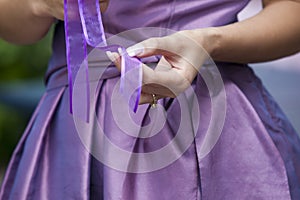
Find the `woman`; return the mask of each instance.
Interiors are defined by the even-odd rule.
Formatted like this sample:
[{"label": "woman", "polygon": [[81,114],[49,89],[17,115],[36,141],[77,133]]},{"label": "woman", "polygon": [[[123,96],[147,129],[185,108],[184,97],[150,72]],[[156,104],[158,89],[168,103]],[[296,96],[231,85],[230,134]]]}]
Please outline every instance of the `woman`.
[{"label": "woman", "polygon": [[[160,161],[151,163],[146,160],[129,160],[125,170],[112,167],[104,161],[92,156],[84,144],[77,122],[69,112],[69,102],[64,37],[64,30],[62,22],[57,22],[53,44],[53,54],[47,74],[47,90],[12,157],[0,193],[0,199],[214,199],[300,199],[300,142],[297,135],[277,105],[261,84],[250,68],[243,63],[267,61],[295,53],[300,49],[300,27],[298,22],[300,5],[299,1],[285,0],[263,0],[264,8],[262,12],[248,20],[236,23],[236,15],[247,4],[249,0],[209,1],[124,1],[111,0],[107,10],[103,16],[104,26],[108,36],[132,29],[143,27],[157,27],[171,29],[179,32],[163,37],[150,38],[127,49],[129,55],[142,58],[157,55],[149,63],[159,63],[155,69],[143,65],[143,86],[140,104],[138,112],[132,116],[139,126],[133,133],[136,137],[126,135],[126,131],[120,128],[114,112],[123,117],[127,113],[121,110],[112,110],[116,107],[121,109],[114,97],[114,90],[119,80],[119,74],[115,71],[99,81],[96,98],[97,105],[94,112],[98,115],[97,119],[109,139],[118,146],[132,153],[148,153],[163,148],[177,133],[183,120],[185,138],[192,134],[193,139],[186,149],[176,142],[174,152],[184,149],[172,162],[153,170],[135,171],[130,170],[144,163],[151,167],[164,162],[171,154],[163,155]],[[11,0],[1,0],[0,11],[1,37],[12,42],[22,44],[32,43],[44,37],[55,18],[63,20],[63,3],[57,0],[28,0],[20,4]],[[225,102],[226,111],[221,133],[208,151],[203,154],[202,147],[206,145],[205,138],[210,129],[210,123],[217,124],[222,120],[218,115],[215,119],[213,111],[222,116],[222,108],[217,105],[214,111],[214,99],[219,103]],[[217,76],[205,63],[207,53],[215,60],[223,81],[223,88],[211,88],[207,77],[214,81]],[[157,134],[147,138],[139,137],[141,126],[147,126],[154,118],[157,125],[165,115],[166,120]],[[150,108],[147,103],[160,105],[166,109],[165,114],[159,117],[151,115],[160,112]],[[108,56],[120,69],[120,62],[118,53],[107,52]],[[108,2],[100,2],[103,10],[107,7]],[[96,147],[106,152],[106,144]],[[200,68],[208,75],[201,76],[198,72]],[[193,92],[186,92],[191,84]],[[221,97],[226,91],[226,101]],[[107,160],[114,159],[109,153]],[[201,115],[192,109],[201,110]],[[180,115],[185,117],[182,121]]]}]

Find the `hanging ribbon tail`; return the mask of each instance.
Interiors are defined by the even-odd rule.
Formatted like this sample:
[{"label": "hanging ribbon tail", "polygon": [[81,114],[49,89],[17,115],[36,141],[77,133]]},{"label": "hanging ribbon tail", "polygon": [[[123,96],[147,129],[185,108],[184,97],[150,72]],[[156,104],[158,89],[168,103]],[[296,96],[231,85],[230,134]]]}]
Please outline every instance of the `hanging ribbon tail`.
[{"label": "hanging ribbon tail", "polygon": [[64,19],[65,27],[66,49],[67,64],[68,70],[69,93],[70,103],[70,111],[73,115],[73,99],[72,94],[73,96],[74,85],[75,79],[80,69],[80,67],[84,67],[86,75],[85,77],[86,81],[86,88],[84,88],[86,99],[85,107],[81,109],[83,114],[80,116],[88,122],[89,120],[89,111],[90,107],[89,102],[90,93],[89,95],[88,72],[88,64],[86,60],[87,54],[87,46],[86,41],[84,37],[79,12],[79,8],[77,0],[64,0],[64,9],[65,15]]},{"label": "hanging ribbon tail", "polygon": [[[101,17],[99,1],[97,0],[64,0],[65,24],[66,52],[68,71],[68,75],[70,99],[70,111],[73,115],[73,105],[76,105],[76,116],[82,118],[89,122],[90,110],[90,91],[87,54],[87,45],[106,51],[113,51],[117,52],[118,48],[121,48],[121,57],[122,65],[120,85],[120,92],[128,103],[130,108],[136,113],[141,93],[142,77],[142,64],[139,59],[130,57],[124,48],[118,45],[107,45]],[[73,94],[75,88],[80,95],[73,99]],[[78,83],[74,89],[75,78]],[[85,98],[81,98],[84,93]]]},{"label": "hanging ribbon tail", "polygon": [[105,34],[102,21],[100,10],[99,0],[78,0],[79,5],[79,9],[83,31],[87,44],[93,47],[99,46],[107,46],[106,41]]},{"label": "hanging ribbon tail", "polygon": [[120,88],[120,92],[128,103],[130,108],[135,112],[137,111],[138,106],[140,98],[142,87],[142,63],[138,58],[132,57],[129,56],[124,48],[120,48],[121,52],[121,73]]},{"label": "hanging ribbon tail", "polygon": [[[108,45],[110,46],[100,47],[95,47],[101,51],[105,51],[118,52],[121,54],[121,69],[120,88],[120,92],[121,94],[124,98],[127,103],[128,101],[129,108],[134,112],[138,111],[137,110],[141,94],[142,86],[142,65],[143,63],[138,58],[129,56],[125,48],[119,45]],[[119,50],[120,49],[121,53]]]}]

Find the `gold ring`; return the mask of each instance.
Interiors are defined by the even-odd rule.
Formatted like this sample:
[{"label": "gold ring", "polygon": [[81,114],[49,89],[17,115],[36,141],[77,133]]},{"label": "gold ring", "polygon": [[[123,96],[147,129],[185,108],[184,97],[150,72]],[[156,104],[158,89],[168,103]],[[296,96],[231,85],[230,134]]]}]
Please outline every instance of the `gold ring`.
[{"label": "gold ring", "polygon": [[156,108],[157,104],[157,100],[158,102],[156,95],[154,94],[152,94],[153,102],[152,100],[151,106],[152,108]]}]

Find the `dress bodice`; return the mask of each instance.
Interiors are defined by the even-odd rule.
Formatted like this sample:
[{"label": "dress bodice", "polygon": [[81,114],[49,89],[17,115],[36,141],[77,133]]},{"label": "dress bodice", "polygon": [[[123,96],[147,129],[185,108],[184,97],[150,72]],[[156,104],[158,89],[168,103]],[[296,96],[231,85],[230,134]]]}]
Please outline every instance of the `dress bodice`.
[{"label": "dress bodice", "polygon": [[103,15],[103,21],[106,31],[112,34],[116,34],[125,30],[143,27],[161,27],[175,30],[179,30],[201,28],[215,26],[219,26],[234,22],[237,18],[237,14],[245,7],[250,0],[149,0],[145,1],[135,0],[110,0],[110,2],[107,10]]},{"label": "dress bodice", "polygon": [[[108,8],[102,16],[105,31],[107,37],[114,35],[127,30],[144,27],[157,27],[169,29],[177,31],[182,30],[199,28],[220,26],[235,22],[237,19],[237,15],[247,4],[251,0],[149,0],[145,1],[135,0],[110,0]],[[50,76],[51,72],[66,66],[64,27],[63,22],[57,22],[55,30],[53,44],[53,54],[49,64],[47,76]],[[161,34],[163,37],[164,33]]]}]

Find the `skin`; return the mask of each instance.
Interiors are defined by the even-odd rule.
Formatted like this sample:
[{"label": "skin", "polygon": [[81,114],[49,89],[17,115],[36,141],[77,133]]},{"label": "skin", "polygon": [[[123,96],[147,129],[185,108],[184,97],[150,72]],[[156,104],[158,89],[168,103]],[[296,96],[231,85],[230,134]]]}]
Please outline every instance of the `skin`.
[{"label": "skin", "polygon": [[[199,69],[204,62],[207,54],[215,60],[220,61],[240,63],[249,63],[269,61],[299,52],[300,48],[300,0],[263,0],[264,9],[260,13],[250,19],[225,26],[212,28],[189,30],[180,31],[172,35],[160,38],[151,38],[133,46],[128,48],[127,51],[131,56],[144,57],[155,55],[164,55],[154,70],[143,64],[143,86],[140,104],[149,103],[153,102],[152,94],[156,95],[158,99],[166,97],[175,97],[186,89],[190,84],[197,74]],[[118,54],[108,52],[108,56],[115,62],[116,66],[120,69],[120,60]]]},{"label": "skin", "polygon": [[[152,103],[153,99],[152,94],[156,94],[157,98],[174,97],[187,88],[195,77],[199,69],[209,54],[209,56],[218,61],[245,63],[259,62],[271,60],[296,53],[300,50],[300,25],[298,21],[300,17],[300,0],[263,0],[264,8],[260,13],[250,19],[225,26],[212,28],[190,30],[180,31],[175,34],[166,37],[156,38],[151,38],[131,47],[127,50],[130,55],[140,57],[145,57],[153,55],[162,55],[162,58],[154,70],[143,64],[143,79],[144,85],[142,89],[142,93],[140,104],[148,103]],[[55,18],[63,19],[63,0],[23,0],[21,4],[15,0],[0,0],[0,37],[13,43],[20,44],[31,44],[41,39],[47,33]],[[108,52],[108,56],[115,62],[116,66],[120,69],[120,63],[119,54]],[[106,8],[109,1],[102,1],[100,5],[103,12]]]},{"label": "skin", "polygon": [[[54,21],[57,19],[64,20],[64,0],[21,0],[21,2],[18,0],[0,0],[0,38],[12,43],[22,45],[35,43],[44,37],[47,33]],[[101,12],[104,12],[108,6],[109,0],[99,0],[101,9]]]}]

